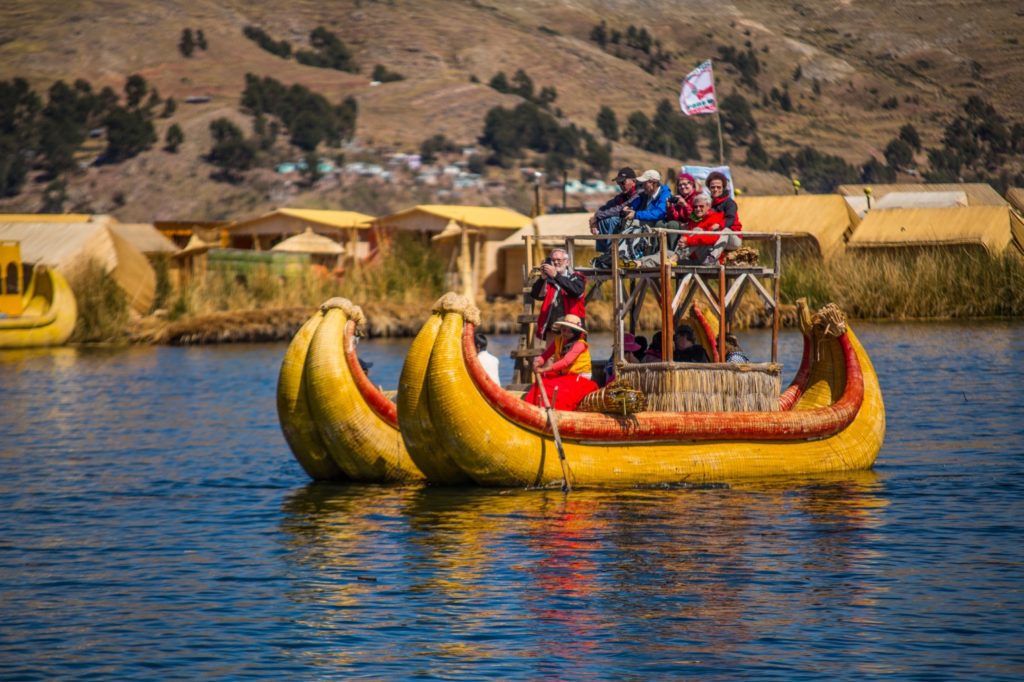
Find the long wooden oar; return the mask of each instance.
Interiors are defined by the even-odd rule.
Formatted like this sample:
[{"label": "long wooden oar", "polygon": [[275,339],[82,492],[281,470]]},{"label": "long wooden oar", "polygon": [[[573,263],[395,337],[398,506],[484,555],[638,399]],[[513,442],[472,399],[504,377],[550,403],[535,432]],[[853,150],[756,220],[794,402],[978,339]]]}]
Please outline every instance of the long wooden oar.
[{"label": "long wooden oar", "polygon": [[562,491],[567,492],[571,491],[571,485],[569,481],[568,471],[568,467],[557,423],[557,417],[547,395],[540,372],[536,368],[534,372],[544,407],[547,413],[548,420],[551,426],[556,447],[563,475]]}]

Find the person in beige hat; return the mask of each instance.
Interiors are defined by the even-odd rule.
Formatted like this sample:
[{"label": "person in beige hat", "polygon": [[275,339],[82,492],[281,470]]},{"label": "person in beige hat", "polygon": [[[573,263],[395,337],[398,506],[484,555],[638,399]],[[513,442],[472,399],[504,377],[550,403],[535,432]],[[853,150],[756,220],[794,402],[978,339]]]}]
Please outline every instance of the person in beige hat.
[{"label": "person in beige hat", "polygon": [[[534,360],[534,369],[542,375],[545,390],[555,409],[574,410],[582,398],[599,387],[591,379],[592,362],[588,344],[586,340],[587,332],[580,317],[573,314],[568,314],[553,324],[554,330],[558,333],[545,350],[542,355]],[[539,385],[535,383],[524,398],[527,402],[538,406],[542,404]]]}]

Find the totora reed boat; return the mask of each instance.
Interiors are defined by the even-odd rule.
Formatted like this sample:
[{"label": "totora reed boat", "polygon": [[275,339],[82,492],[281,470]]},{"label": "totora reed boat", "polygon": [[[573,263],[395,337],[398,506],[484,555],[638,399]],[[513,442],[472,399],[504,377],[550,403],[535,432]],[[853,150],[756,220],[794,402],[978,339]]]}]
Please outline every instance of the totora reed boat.
[{"label": "totora reed boat", "polygon": [[19,257],[8,262],[7,267],[0,267],[0,350],[63,345],[72,334],[77,320],[77,307],[74,295],[68,283],[59,272],[41,265],[33,266],[28,286],[21,287],[22,270]]},{"label": "totora reed boat", "polygon": [[[869,469],[884,440],[885,412],[878,380],[867,354],[837,306],[829,304],[812,314],[804,299],[796,304],[803,344],[802,362],[790,386],[781,391],[778,360],[780,233],[743,236],[775,240],[775,263],[769,269],[750,264],[679,265],[666,259],[666,234],[661,234],[661,265],[587,270],[593,289],[611,281],[614,305],[613,361],[618,381],[582,400],[579,411],[547,410],[522,400],[536,354],[530,326],[514,356],[519,381],[506,389],[491,380],[478,360],[473,339],[481,315],[470,299],[450,292],[441,298],[410,347],[400,376],[396,404],[367,378],[356,355],[356,340],[364,320],[362,310],[345,299],[331,299],[296,333],[282,365],[278,387],[278,411],[284,435],[297,459],[312,478],[383,482],[423,481],[441,485],[473,484],[498,487],[595,486],[611,487],[721,482],[766,476],[819,474]],[[647,292],[661,308],[663,338],[671,339],[678,324],[688,322],[712,363],[672,362],[670,346],[663,345],[661,363],[631,363],[623,350],[624,328],[633,328]],[[746,288],[760,298],[773,317],[771,362],[722,363],[730,318]],[[536,319],[524,313],[524,325]]]},{"label": "totora reed boat", "polygon": [[373,384],[360,365],[356,352],[356,341],[365,318],[360,308],[344,298],[333,298],[324,303],[318,312],[305,323],[290,343],[280,370],[277,394],[278,416],[285,438],[295,457],[310,476],[317,480],[348,479],[369,482],[394,482],[423,480],[425,475],[411,462],[398,429],[396,406],[382,390]]}]

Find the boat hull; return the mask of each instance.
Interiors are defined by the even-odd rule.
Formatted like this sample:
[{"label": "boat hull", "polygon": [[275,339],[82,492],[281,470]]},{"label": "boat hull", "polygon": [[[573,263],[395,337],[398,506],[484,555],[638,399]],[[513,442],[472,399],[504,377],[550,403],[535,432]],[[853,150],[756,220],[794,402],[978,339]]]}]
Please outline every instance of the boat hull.
[{"label": "boat hull", "polygon": [[20,316],[0,319],[0,349],[9,349],[56,346],[65,344],[73,332],[77,319],[77,307],[75,298],[70,286],[60,273],[50,268],[38,268],[33,274],[24,314]]},{"label": "boat hull", "polygon": [[304,365],[304,374],[310,413],[321,439],[334,462],[347,478],[358,481],[383,483],[425,480],[425,476],[410,459],[398,428],[396,407],[369,379],[360,367],[356,353],[357,326],[363,319],[362,310],[345,299],[332,299],[320,307],[322,319],[313,333]]},{"label": "boat hull", "polygon": [[[788,411],[763,413],[643,413],[624,419],[601,414],[559,412],[557,416],[571,479],[574,486],[627,486],[720,481],[767,476],[809,474],[866,469],[873,464],[885,434],[884,406],[871,361],[851,330],[839,336],[817,338],[812,329],[804,331],[817,359],[806,373],[806,383],[799,392],[789,391],[793,404]],[[471,346],[472,326],[466,322],[467,302],[460,311],[456,305],[434,314],[441,318],[425,379],[430,418],[439,445],[472,480],[481,485],[507,487],[560,485],[562,472],[552,436],[543,411],[485,383]]]}]

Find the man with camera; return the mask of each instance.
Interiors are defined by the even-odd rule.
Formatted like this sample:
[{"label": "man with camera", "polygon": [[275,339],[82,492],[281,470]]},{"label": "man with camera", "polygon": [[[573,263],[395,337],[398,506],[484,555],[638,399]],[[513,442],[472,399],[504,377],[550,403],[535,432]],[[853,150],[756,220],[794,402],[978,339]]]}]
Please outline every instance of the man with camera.
[{"label": "man with camera", "polygon": [[533,299],[542,301],[540,313],[538,317],[536,337],[545,341],[555,322],[569,313],[585,319],[585,307],[584,296],[586,284],[585,277],[569,267],[569,257],[565,249],[557,248],[551,251],[549,256],[540,267],[540,276],[533,284],[531,294]]}]

